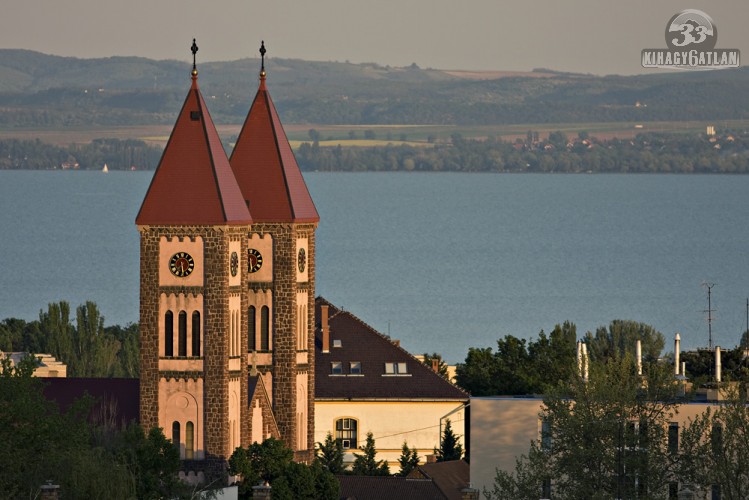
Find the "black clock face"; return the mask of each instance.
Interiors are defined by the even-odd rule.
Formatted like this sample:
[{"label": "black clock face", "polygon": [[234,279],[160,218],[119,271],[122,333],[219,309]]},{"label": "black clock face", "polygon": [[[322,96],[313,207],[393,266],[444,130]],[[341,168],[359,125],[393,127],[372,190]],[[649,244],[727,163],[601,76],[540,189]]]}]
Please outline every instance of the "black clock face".
[{"label": "black clock face", "polygon": [[298,268],[300,273],[303,273],[305,269],[306,265],[306,253],[304,248],[300,248],[298,254]]},{"label": "black clock face", "polygon": [[248,254],[249,272],[254,273],[258,271],[262,266],[263,260],[262,256],[258,250],[251,248],[248,250]]},{"label": "black clock face", "polygon": [[238,271],[238,256],[236,252],[232,252],[230,259],[230,271],[232,276],[236,276]]},{"label": "black clock face", "polygon": [[172,274],[178,277],[187,277],[193,272],[195,264],[191,255],[185,252],[178,252],[171,257],[169,263],[169,268]]}]

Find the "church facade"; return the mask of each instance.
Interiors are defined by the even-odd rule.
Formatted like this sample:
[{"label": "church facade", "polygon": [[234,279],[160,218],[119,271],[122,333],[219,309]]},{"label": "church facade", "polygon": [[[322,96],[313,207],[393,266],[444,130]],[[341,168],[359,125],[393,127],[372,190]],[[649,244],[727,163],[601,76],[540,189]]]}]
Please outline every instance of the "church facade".
[{"label": "church facade", "polygon": [[[319,218],[265,85],[264,48],[259,88],[231,157],[227,158],[198,86],[198,73],[194,61],[191,86],[136,220],[140,236],[140,317],[141,339],[140,422],[145,428],[160,427],[179,448],[187,473],[200,479],[221,474],[234,448],[268,437],[274,428],[300,462],[312,459],[314,447],[314,365],[315,231]],[[193,57],[198,50],[193,42]]]}]

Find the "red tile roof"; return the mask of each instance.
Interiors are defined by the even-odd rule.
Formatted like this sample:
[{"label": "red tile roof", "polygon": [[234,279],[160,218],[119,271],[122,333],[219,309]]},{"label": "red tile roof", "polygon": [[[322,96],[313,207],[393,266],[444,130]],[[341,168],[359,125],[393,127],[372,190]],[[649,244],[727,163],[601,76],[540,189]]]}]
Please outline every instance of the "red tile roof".
[{"label": "red tile roof", "polygon": [[245,199],[249,201],[249,207],[255,222],[319,222],[319,217],[266,86],[264,72],[260,79],[260,85],[231,156],[230,163]]},{"label": "red tile roof", "polygon": [[422,500],[446,500],[444,496],[435,483],[427,479],[413,479],[389,476],[363,476],[337,475],[340,485],[340,498],[347,500],[381,500],[385,499]]},{"label": "red tile roof", "polygon": [[220,140],[197,84],[197,72],[194,72],[190,89],[137,217],[136,225],[177,225],[181,224],[200,225],[246,224],[253,222]]},{"label": "red tile roof", "polygon": [[424,478],[432,480],[448,500],[462,500],[462,494],[461,490],[469,486],[470,470],[468,463],[463,460],[456,460],[444,462],[428,463],[420,465],[407,478]]},{"label": "red tile roof", "polygon": [[45,398],[56,403],[62,412],[66,412],[76,400],[88,395],[94,398],[95,403],[91,410],[90,418],[94,419],[105,415],[119,425],[123,425],[139,421],[140,395],[140,379],[112,378],[62,378],[44,378],[44,392]]},{"label": "red tile roof", "polygon": [[[468,395],[464,391],[447,381],[384,335],[374,329],[349,312],[340,309],[318,296],[316,300],[315,375],[315,399],[392,400],[433,400],[468,401]],[[328,321],[330,333],[330,353],[322,353],[321,305],[328,305]],[[407,375],[385,375],[385,363],[406,363]],[[342,362],[342,375],[332,375],[331,362]],[[351,375],[350,362],[361,362],[361,375]],[[336,347],[336,341],[340,341],[340,347]]]}]

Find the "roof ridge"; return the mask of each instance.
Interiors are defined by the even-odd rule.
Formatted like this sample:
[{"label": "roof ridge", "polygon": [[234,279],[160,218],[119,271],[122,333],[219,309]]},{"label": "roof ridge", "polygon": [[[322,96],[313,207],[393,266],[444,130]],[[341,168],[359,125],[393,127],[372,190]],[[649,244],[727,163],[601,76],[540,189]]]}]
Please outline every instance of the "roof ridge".
[{"label": "roof ridge", "polygon": [[396,344],[391,337],[380,332],[371,326],[356,315],[342,308],[337,307],[322,297],[318,297],[326,302],[329,307],[334,307],[338,312],[331,317],[329,315],[329,321],[340,314],[345,313],[352,319],[359,323],[366,328],[390,343],[393,347],[398,349],[401,351],[414,361],[430,374],[451,387],[457,389],[463,393],[468,397],[468,393],[457,385],[452,383],[437,373],[436,373],[429,367],[400,345],[400,341]]}]

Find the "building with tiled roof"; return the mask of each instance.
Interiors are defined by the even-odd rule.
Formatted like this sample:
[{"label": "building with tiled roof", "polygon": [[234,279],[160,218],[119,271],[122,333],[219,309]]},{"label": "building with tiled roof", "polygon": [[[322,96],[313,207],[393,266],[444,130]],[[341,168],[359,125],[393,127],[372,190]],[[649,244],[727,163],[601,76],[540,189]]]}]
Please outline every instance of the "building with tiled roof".
[{"label": "building with tiled roof", "polygon": [[315,367],[315,441],[323,442],[328,432],[342,441],[346,450],[345,462],[350,464],[368,432],[373,432],[379,459],[387,459],[393,473],[398,471],[398,461],[404,441],[422,457],[433,452],[434,447],[439,447],[441,431],[449,418],[453,431],[462,438],[465,434],[465,404],[469,397],[464,391],[447,381],[399,346],[399,343],[378,332],[351,313],[336,307],[321,297],[316,300]]},{"label": "building with tiled roof", "polygon": [[384,476],[360,476],[338,475],[337,478],[340,484],[340,500],[381,500],[385,499],[398,500],[447,500],[435,483],[428,479],[415,479],[400,477]]}]

